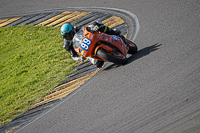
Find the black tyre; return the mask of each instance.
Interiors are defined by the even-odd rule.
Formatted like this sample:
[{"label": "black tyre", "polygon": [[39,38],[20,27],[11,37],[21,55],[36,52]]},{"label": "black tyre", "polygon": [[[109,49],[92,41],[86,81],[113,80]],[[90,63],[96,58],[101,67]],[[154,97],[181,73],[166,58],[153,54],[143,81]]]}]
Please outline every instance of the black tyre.
[{"label": "black tyre", "polygon": [[97,68],[101,68],[103,66],[104,62],[105,61],[100,61],[98,60],[95,65]]},{"label": "black tyre", "polygon": [[116,64],[122,64],[123,65],[127,63],[128,61],[128,59],[122,54],[118,52],[113,52],[107,51],[103,49],[98,49],[97,51],[97,55],[106,60],[110,62],[112,62]]},{"label": "black tyre", "polygon": [[126,39],[127,43],[129,47],[128,55],[129,54],[133,54],[137,53],[138,49],[136,44],[131,41],[130,41]]}]

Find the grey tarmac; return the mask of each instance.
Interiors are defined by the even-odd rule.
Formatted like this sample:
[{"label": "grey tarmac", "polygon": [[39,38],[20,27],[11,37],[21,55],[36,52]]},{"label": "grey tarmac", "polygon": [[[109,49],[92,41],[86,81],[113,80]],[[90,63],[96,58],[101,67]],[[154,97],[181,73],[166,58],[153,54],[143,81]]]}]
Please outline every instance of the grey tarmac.
[{"label": "grey tarmac", "polygon": [[76,133],[165,133],[200,133],[200,127],[200,44],[199,46],[200,38],[200,22],[200,2],[196,0],[192,1],[182,0],[153,0],[149,1],[141,0],[103,0],[99,1],[87,0],[36,0],[32,1],[22,0],[1,0],[0,16],[41,10],[74,7],[99,7],[121,9],[132,13],[136,15],[139,21],[140,29],[134,41],[138,46],[139,50],[136,55],[129,57],[129,63],[123,66],[118,66],[110,64],[94,78],[88,82],[66,100],[53,109],[16,131],[21,133],[25,132],[34,133],[38,132],[43,133],[48,132],[55,133],[59,132]]}]

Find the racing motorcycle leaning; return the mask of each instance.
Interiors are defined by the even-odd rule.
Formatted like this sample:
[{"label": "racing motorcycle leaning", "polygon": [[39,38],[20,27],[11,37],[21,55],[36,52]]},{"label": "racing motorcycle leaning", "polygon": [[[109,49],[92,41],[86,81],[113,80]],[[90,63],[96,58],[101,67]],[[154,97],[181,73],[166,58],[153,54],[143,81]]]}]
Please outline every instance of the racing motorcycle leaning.
[{"label": "racing motorcycle leaning", "polygon": [[126,64],[128,60],[126,56],[128,54],[135,54],[137,51],[137,46],[132,42],[126,39],[126,45],[120,36],[114,35],[109,35],[98,31],[90,31],[86,28],[88,27],[82,27],[75,35],[73,39],[73,44],[75,51],[85,58],[92,58],[93,60],[97,61],[92,63],[96,65],[96,67],[100,67],[103,65],[104,61],[116,63],[114,64]]}]

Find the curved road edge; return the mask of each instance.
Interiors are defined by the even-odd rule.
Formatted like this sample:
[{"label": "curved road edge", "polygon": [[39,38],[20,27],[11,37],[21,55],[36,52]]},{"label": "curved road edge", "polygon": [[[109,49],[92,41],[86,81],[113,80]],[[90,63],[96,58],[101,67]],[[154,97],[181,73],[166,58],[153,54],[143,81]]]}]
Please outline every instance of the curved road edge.
[{"label": "curved road edge", "polygon": [[17,14],[2,16],[0,16],[0,20],[2,18],[8,17],[12,17],[22,15],[37,13],[41,13],[53,11],[75,11],[79,10],[84,11],[96,11],[110,13],[114,15],[116,15],[120,17],[125,20],[129,28],[129,32],[130,31],[128,35],[128,39],[132,40],[133,41],[134,41],[138,33],[140,28],[138,19],[136,15],[128,11],[121,9],[114,8],[98,7],[70,7],[66,8],[62,8],[46,10],[42,10],[31,12],[29,12]]},{"label": "curved road edge", "polygon": [[[56,11],[75,11],[79,10],[80,11],[94,11],[99,12],[108,13],[121,17],[126,23],[128,27],[128,33],[127,38],[130,40],[134,41],[139,31],[139,22],[136,15],[132,14],[131,12],[120,9],[113,8],[95,7],[86,8],[84,7],[72,7],[68,8],[59,9],[43,10],[31,12],[4,16],[0,16],[0,18],[11,17],[22,15],[32,14],[36,13],[40,13]],[[77,92],[83,88],[90,82],[100,74],[105,68],[104,68],[101,70],[87,82],[80,87],[71,94],[60,100],[57,100],[52,103],[54,104],[48,105],[48,103],[46,107],[37,108],[37,109],[36,113],[38,114],[31,118],[31,120],[26,118],[27,120],[26,122],[22,124],[22,125],[18,123],[20,125],[16,125],[13,127],[6,127],[12,132],[15,131],[15,130],[18,131],[22,128],[25,127],[34,121],[35,121],[55,108],[65,101]],[[26,113],[32,115],[33,111],[29,112],[31,113]],[[15,129],[12,131],[13,128]],[[27,117],[26,114],[25,117]],[[42,110],[44,111],[41,111]],[[38,112],[40,113],[37,113]]]}]

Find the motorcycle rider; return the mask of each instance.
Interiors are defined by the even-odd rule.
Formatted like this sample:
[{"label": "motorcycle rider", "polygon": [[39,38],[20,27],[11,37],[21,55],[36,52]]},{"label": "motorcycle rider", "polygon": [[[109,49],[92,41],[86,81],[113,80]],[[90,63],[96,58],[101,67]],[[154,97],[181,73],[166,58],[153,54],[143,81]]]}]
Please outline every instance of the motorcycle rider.
[{"label": "motorcycle rider", "polygon": [[[78,27],[74,26],[70,23],[67,23],[63,24],[60,30],[61,32],[62,37],[63,35],[63,42],[64,40],[63,48],[64,48],[70,53],[72,58],[73,58],[73,60],[77,61],[81,61],[82,59],[82,57],[78,55],[75,51],[73,47],[73,43],[72,40],[75,34],[75,33],[79,31],[81,27]],[[97,21],[87,26],[87,30],[94,31],[98,31],[111,35],[120,35],[121,31],[119,29],[115,28],[113,29],[106,26],[101,22],[99,21]],[[100,67],[104,64],[103,63],[102,61],[98,62],[98,61],[94,64],[98,67]],[[125,39],[122,36],[123,40]]]}]

